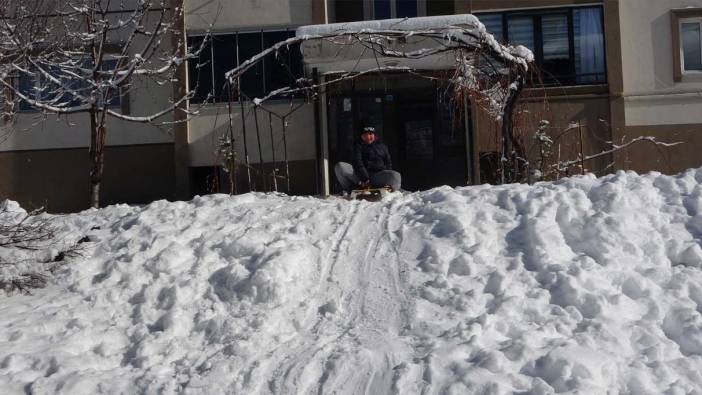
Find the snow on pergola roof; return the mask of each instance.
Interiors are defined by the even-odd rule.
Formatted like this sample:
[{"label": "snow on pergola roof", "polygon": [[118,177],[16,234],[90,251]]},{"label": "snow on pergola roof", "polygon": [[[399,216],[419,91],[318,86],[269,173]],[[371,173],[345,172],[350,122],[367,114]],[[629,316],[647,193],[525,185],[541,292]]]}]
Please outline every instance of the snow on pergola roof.
[{"label": "snow on pergola roof", "polygon": [[[470,91],[472,95],[481,97],[498,119],[511,110],[511,104],[521,90],[534,57],[530,50],[522,46],[502,45],[490,34],[476,16],[468,14],[456,15],[382,20],[303,26],[297,29],[296,36],[275,44],[226,73],[226,77],[230,85],[237,89],[240,76],[267,56],[272,55],[293,45],[299,45],[308,68],[315,68],[318,72],[343,75],[338,81],[371,72],[380,72],[398,70],[455,70],[450,80],[459,90]],[[262,98],[254,98],[257,104],[276,96],[319,87],[313,83],[302,86],[286,87],[274,91]]]},{"label": "snow on pergola roof", "polygon": [[469,29],[485,30],[483,25],[475,15],[470,14],[435,16],[365,21],[313,25],[302,26],[297,29],[296,36],[315,35],[327,35],[342,32],[361,32],[365,30],[369,31],[388,30],[420,31],[453,26]]},{"label": "snow on pergola roof", "polygon": [[[526,72],[534,59],[533,53],[525,47],[521,46],[502,45],[490,34],[476,16],[469,14],[439,16],[381,20],[301,26],[297,29],[296,36],[280,42],[270,47],[226,73],[227,79],[232,82],[248,69],[268,55],[276,53],[281,49],[297,44],[301,45],[305,62],[309,65],[321,66],[331,63],[336,70],[345,70],[338,67],[340,63],[351,61],[351,57],[359,53],[351,51],[345,60],[337,50],[326,55],[324,47],[346,45],[338,40],[344,38],[355,39],[356,44],[364,42],[371,45],[385,38],[402,38],[406,42],[415,41],[411,51],[400,50],[388,51],[381,55],[393,57],[402,61],[423,58],[444,52],[448,49],[458,49],[488,52],[489,56],[503,63],[508,67],[516,66]],[[433,38],[431,47],[424,44],[416,45],[423,38]],[[423,68],[445,68],[446,64],[435,65]],[[417,68],[410,64],[408,68]],[[319,71],[325,71],[323,66]]]},{"label": "snow on pergola roof", "polygon": [[[500,44],[475,15],[469,14],[421,17],[313,25],[299,27],[296,31],[296,37],[303,40],[303,51],[305,63],[322,71],[333,69],[345,69],[342,65],[357,62],[359,51],[339,51],[339,44],[333,49],[328,46],[318,45],[314,47],[308,43],[315,38],[358,35],[403,35],[407,40],[405,46],[411,47],[417,55],[434,50],[440,46],[473,46],[476,50],[480,48],[488,49],[494,57],[507,64],[518,64],[526,69],[534,59],[532,52],[523,46],[507,46]],[[443,69],[452,66],[454,60],[447,56],[443,61],[436,56],[420,62],[416,61],[421,56],[417,56],[414,60],[410,59],[403,60],[407,67],[415,69]],[[417,45],[408,44],[412,36],[433,36],[444,40],[436,40]],[[377,63],[377,59],[373,59],[372,63]]]}]

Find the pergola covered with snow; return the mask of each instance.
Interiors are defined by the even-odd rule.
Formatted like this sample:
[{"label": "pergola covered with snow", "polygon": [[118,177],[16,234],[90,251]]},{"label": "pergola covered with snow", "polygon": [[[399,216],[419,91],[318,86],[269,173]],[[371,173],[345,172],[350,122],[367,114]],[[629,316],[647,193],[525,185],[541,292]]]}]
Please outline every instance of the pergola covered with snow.
[{"label": "pergola covered with snow", "polygon": [[[513,181],[518,170],[521,153],[515,151],[512,116],[515,103],[521,92],[534,59],[532,52],[523,46],[502,45],[488,32],[476,16],[457,15],[383,20],[304,26],[297,29],[296,36],[275,44],[226,73],[230,89],[237,92],[239,79],[245,72],[268,56],[274,56],[281,50],[299,43],[309,78],[297,79],[295,84],[275,90],[264,97],[251,99],[257,106],[271,99],[278,99],[302,92],[311,92],[313,97],[324,94],[327,86],[369,74],[407,72],[420,76],[424,73],[435,71],[451,71],[445,80],[451,85],[455,98],[468,100],[484,109],[496,119],[502,121],[501,146],[502,181]],[[321,136],[321,148],[323,152],[325,137]],[[321,153],[322,162],[327,158]],[[328,192],[328,180],[324,189]]]}]

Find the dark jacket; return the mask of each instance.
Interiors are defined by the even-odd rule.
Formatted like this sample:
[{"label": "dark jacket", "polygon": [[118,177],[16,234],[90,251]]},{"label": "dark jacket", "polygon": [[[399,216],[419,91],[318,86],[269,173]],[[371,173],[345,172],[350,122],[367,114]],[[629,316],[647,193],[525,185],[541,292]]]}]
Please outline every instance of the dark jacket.
[{"label": "dark jacket", "polygon": [[353,159],[352,163],[355,175],[362,181],[367,181],[376,173],[383,170],[392,170],[392,165],[390,155],[387,146],[383,143],[379,141],[375,141],[370,144],[365,144],[361,142],[357,142],[354,146]]}]

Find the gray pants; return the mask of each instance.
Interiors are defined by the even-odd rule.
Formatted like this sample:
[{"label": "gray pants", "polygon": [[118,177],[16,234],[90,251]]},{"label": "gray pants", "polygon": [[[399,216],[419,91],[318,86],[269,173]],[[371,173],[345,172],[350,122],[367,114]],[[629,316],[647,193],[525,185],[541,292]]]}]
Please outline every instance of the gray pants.
[{"label": "gray pants", "polygon": [[[334,169],[336,177],[343,190],[347,192],[357,188],[361,180],[355,175],[351,164],[344,162],[340,162],[336,164]],[[381,188],[385,186],[390,186],[394,192],[400,190],[401,184],[401,176],[399,172],[392,170],[384,170],[371,175],[370,183],[373,188]]]}]

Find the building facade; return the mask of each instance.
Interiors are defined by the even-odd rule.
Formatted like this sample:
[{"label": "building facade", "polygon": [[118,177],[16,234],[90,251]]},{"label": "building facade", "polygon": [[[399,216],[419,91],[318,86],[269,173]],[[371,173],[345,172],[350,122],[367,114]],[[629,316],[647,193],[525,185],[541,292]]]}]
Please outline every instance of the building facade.
[{"label": "building facade", "polygon": [[619,0],[621,41],[622,79],[620,89],[622,99],[614,100],[613,118],[617,120],[613,129],[614,140],[642,136],[653,136],[663,141],[684,143],[677,146],[661,150],[649,145],[639,145],[617,156],[618,168],[632,169],[641,172],[656,170],[671,173],[702,165],[702,81],[702,68],[700,64],[700,23],[702,19],[702,5],[700,1],[690,0],[673,0],[662,2],[642,2],[634,0]]},{"label": "building facade", "polygon": [[[525,133],[524,140],[534,155],[533,134],[545,119],[552,135],[562,135],[551,154],[564,158],[593,155],[638,136],[652,136],[663,142],[684,142],[669,149],[643,143],[584,163],[587,170],[602,174],[618,169],[655,170],[671,173],[702,165],[702,102],[699,98],[702,87],[702,0],[677,0],[648,2],[633,0],[239,0],[235,2],[191,0],[185,2],[184,36],[194,46],[209,33],[213,39],[197,61],[190,61],[181,82],[198,93],[188,106],[199,114],[165,132],[161,128],[115,124],[111,129],[105,168],[104,202],[144,203],[157,198],[188,198],[196,194],[229,191],[229,177],[222,169],[221,142],[234,136],[237,159],[249,166],[240,166],[235,178],[237,192],[274,189],[294,194],[334,193],[333,163],[348,159],[350,142],[361,125],[374,124],[391,148],[395,166],[402,172],[406,189],[413,190],[446,184],[455,186],[493,181],[499,123],[474,104],[466,103],[462,117],[456,117],[455,106],[441,84],[399,73],[364,77],[311,94],[299,94],[254,106],[252,101],[302,77],[321,83],[355,59],[293,48],[247,72],[236,91],[226,86],[224,73],[274,43],[293,36],[300,26],[398,18],[475,13],[498,39],[527,46],[534,52],[542,76],[523,92],[517,123]],[[53,211],[72,211],[88,207],[87,134],[78,127],[85,119],[48,119],[34,125],[37,114],[20,114],[9,137],[0,142],[0,194],[29,206],[46,205]],[[127,96],[125,109],[153,106],[171,94],[172,87],[156,87],[160,94]]]},{"label": "building facade", "polygon": [[[15,105],[3,100],[0,104],[4,107],[12,105],[17,114],[0,119],[0,199],[10,198],[17,201],[27,208],[43,207],[51,212],[74,212],[90,207],[90,118],[87,112],[59,116],[44,113],[21,101]],[[170,127],[131,122],[108,117],[106,138],[105,161],[101,196],[103,205],[125,202],[142,203],[164,198],[174,199],[175,174],[174,149],[174,137]],[[135,77],[129,90],[123,90],[109,99],[109,109],[124,115],[137,116],[156,113],[168,107],[174,88],[168,84],[160,84],[148,78]],[[18,73],[7,79],[25,96],[42,100],[41,95],[47,95],[47,77],[37,74]],[[120,54],[118,31],[112,30],[105,40],[103,66],[110,66]],[[111,3],[107,16],[116,26],[120,13],[134,13],[135,2]],[[128,56],[134,56],[144,44],[144,37],[133,39]],[[59,94],[57,103],[69,103],[68,95]],[[168,114],[157,121],[167,123],[173,121],[173,116]],[[152,10],[149,14],[151,27],[159,12]],[[167,54],[170,43],[162,43],[160,49]],[[12,97],[12,93],[5,88],[3,98]],[[74,86],[89,84],[85,81],[71,82]],[[50,13],[39,22],[50,20]],[[69,24],[66,19],[57,25]]]}]

